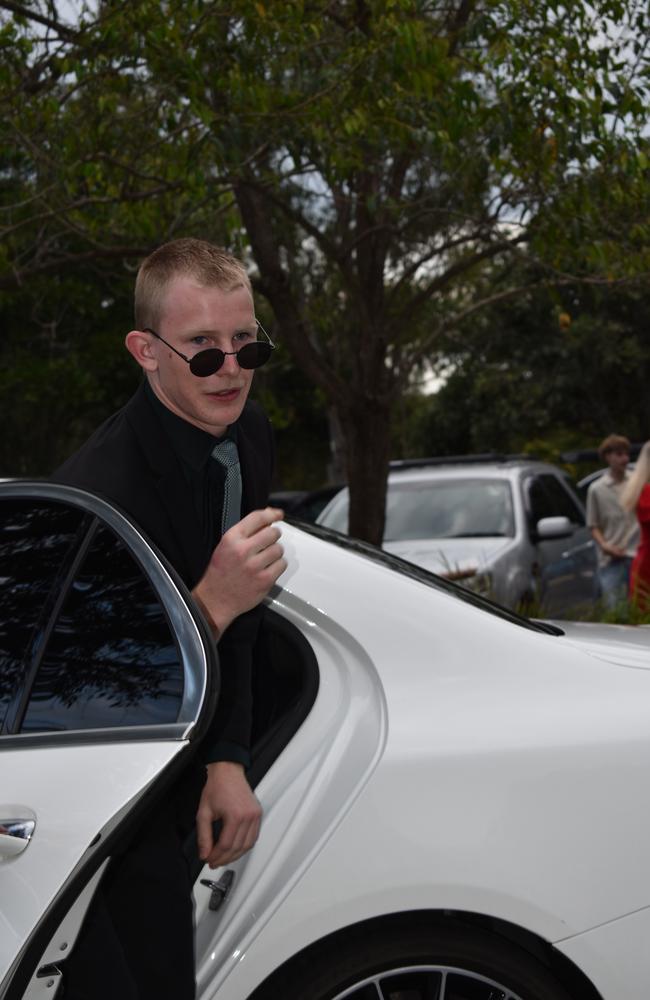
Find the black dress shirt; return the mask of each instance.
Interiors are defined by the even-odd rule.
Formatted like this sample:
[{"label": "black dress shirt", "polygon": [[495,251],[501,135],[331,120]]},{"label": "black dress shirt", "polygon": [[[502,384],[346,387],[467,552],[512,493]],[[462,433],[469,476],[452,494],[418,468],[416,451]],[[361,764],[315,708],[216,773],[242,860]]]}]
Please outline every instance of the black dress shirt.
[{"label": "black dress shirt", "polygon": [[220,540],[226,470],[220,462],[212,457],[212,452],[219,443],[228,438],[238,445],[236,424],[229,427],[225,435],[216,437],[177,416],[161,402],[147,383],[146,394],[162,424],[183,472],[187,486],[190,492],[207,555],[206,561]]},{"label": "black dress shirt", "polygon": [[[237,427],[233,424],[222,437],[216,437],[176,415],[160,401],[147,382],[145,386],[146,395],[164,429],[165,433],[181,467],[192,501],[204,549],[206,566],[214,549],[220,540],[226,470],[220,462],[212,457],[214,447],[226,438],[230,438],[237,446]],[[219,653],[223,671],[231,671],[243,668],[242,657],[250,656],[255,633],[243,641],[237,636],[243,631],[247,632],[255,616],[249,613],[229,627],[219,644]],[[220,738],[218,730],[219,712],[203,743],[202,757],[206,763],[222,760],[234,761],[247,766],[251,763],[248,748],[236,743]],[[249,641],[251,649],[245,648]],[[250,631],[256,633],[256,627]]]}]

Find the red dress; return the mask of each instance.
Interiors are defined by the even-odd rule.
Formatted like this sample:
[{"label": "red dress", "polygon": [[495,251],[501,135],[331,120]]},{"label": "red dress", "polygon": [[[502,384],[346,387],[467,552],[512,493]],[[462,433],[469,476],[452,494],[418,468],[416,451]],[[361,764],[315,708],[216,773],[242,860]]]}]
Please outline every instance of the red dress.
[{"label": "red dress", "polygon": [[636,510],[641,532],[640,542],[631,567],[630,588],[630,596],[642,611],[650,611],[650,484],[646,484],[641,493]]}]

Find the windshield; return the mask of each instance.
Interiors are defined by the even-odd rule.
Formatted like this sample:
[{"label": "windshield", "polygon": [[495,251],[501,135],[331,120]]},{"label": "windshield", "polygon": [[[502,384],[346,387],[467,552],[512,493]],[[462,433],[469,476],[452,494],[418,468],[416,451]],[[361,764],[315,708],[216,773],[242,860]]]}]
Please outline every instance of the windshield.
[{"label": "windshield", "polygon": [[[455,480],[445,479],[388,484],[385,536],[384,542],[433,538],[510,537],[514,536],[514,515],[510,485],[506,480],[464,478]],[[322,523],[341,532],[347,532],[348,510],[348,494],[345,490]]]}]

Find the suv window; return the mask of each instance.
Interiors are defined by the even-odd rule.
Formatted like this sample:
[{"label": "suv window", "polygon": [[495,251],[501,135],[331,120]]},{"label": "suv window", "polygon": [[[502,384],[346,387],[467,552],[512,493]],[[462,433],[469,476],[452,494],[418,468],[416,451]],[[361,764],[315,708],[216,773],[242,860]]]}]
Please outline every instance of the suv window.
[{"label": "suv window", "polygon": [[20,500],[12,520],[21,520],[20,541],[8,542],[13,530],[2,504],[2,541],[8,548],[10,572],[0,580],[1,655],[6,658],[13,681],[5,687],[4,731],[27,733],[157,724],[176,721],[183,695],[183,670],[180,654],[163,609],[145,575],[119,538],[105,525],[67,505],[51,502]]},{"label": "suv window", "polygon": [[555,516],[555,512],[551,498],[545,489],[539,477],[535,477],[528,480],[528,497],[530,509],[531,524],[534,526],[542,519],[548,517]]},{"label": "suv window", "polygon": [[574,524],[584,525],[584,515],[573,497],[557,476],[549,473],[542,473],[529,480],[529,497],[532,521],[534,525],[543,517],[565,516]]},{"label": "suv window", "polygon": [[556,476],[549,474],[545,474],[540,477],[543,481],[545,487],[549,493],[558,515],[566,516],[572,523],[577,524],[584,525],[585,519],[582,511],[570,491],[570,488],[566,485]]}]

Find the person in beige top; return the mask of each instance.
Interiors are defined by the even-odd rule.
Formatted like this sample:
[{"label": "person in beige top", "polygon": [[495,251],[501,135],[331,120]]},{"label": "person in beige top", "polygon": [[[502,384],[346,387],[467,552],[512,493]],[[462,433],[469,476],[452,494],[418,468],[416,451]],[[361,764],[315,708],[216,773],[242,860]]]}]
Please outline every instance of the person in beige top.
[{"label": "person in beige top", "polygon": [[629,460],[630,442],[626,437],[612,433],[603,440],[599,448],[599,456],[608,464],[608,470],[589,487],[587,498],[587,522],[598,548],[598,570],[600,597],[605,607],[611,609],[627,598],[631,563],[638,543],[639,531],[634,513],[626,511],[621,504],[621,495],[629,476],[627,468]]}]

